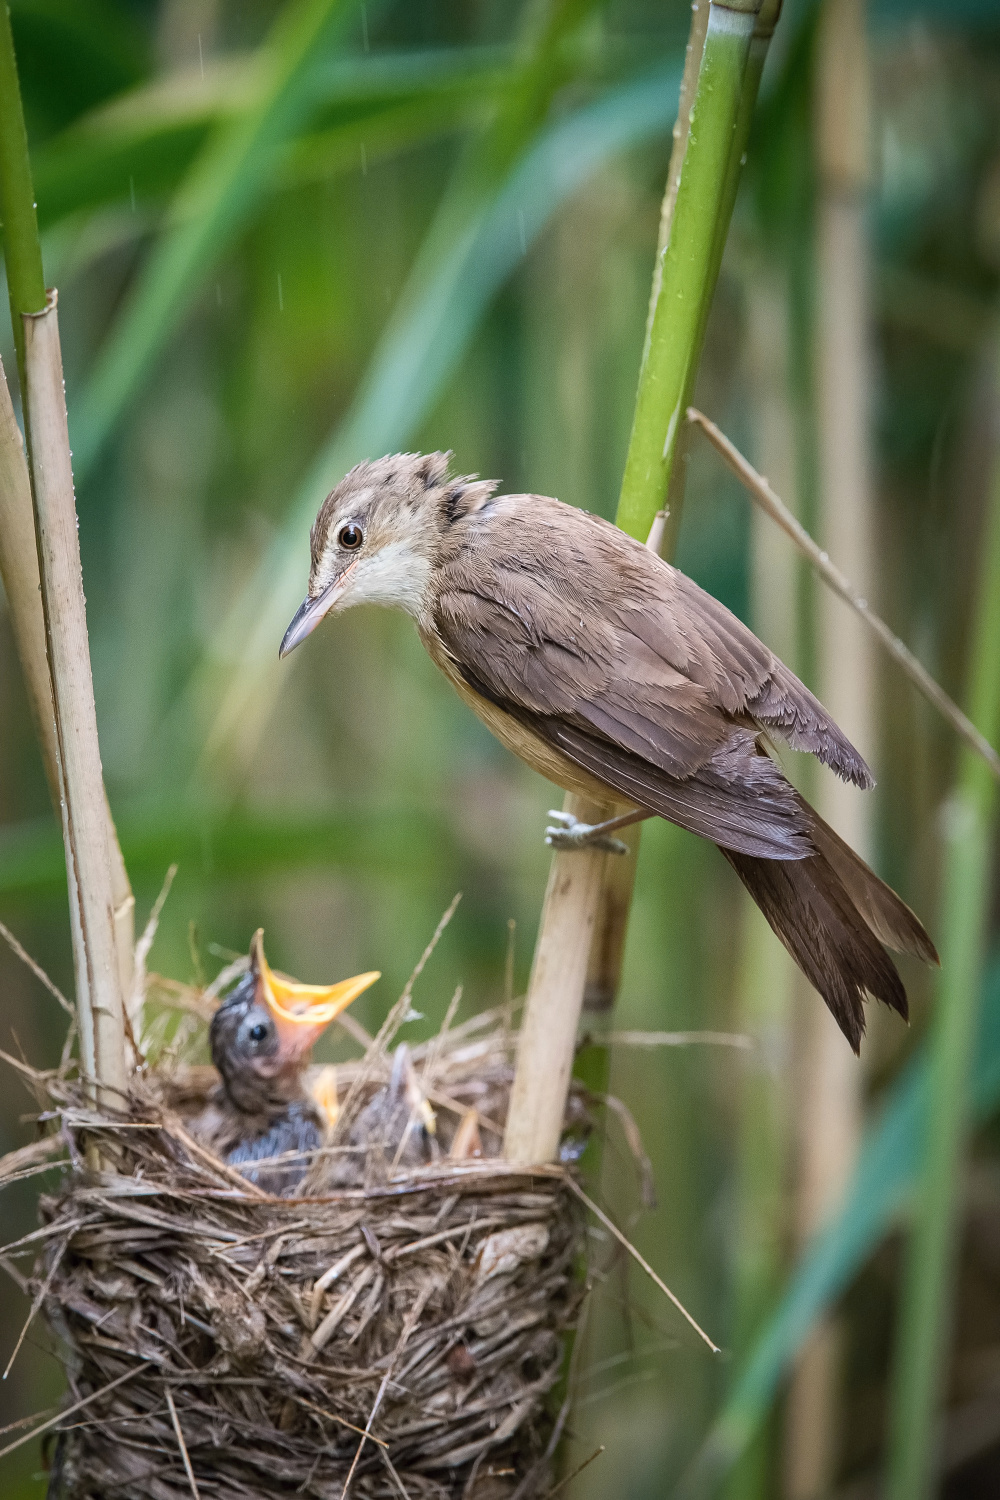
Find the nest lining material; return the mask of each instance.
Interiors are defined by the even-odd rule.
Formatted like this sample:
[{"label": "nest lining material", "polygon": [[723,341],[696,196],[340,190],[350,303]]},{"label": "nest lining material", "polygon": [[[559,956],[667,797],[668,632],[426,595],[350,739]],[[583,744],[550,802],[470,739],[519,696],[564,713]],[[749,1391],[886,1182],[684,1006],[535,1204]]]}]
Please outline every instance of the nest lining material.
[{"label": "nest lining material", "polygon": [[[324,1164],[338,1149],[320,1152],[305,1181],[315,1197],[269,1198],[195,1143],[183,1120],[203,1102],[212,1071],[192,1068],[146,1077],[121,1114],[92,1109],[78,1086],[55,1074],[45,1084],[73,1165],[64,1190],[41,1200],[41,1249],[30,1286],[62,1344],[72,1406],[84,1403],[58,1436],[50,1495],[79,1500],[141,1495],[157,1500],[248,1500],[271,1496],[394,1496],[520,1500],[546,1490],[556,1429],[552,1397],[581,1298],[581,1208],[563,1167],[520,1169],[498,1160],[432,1163],[402,1171],[378,1156],[366,1163],[361,1187],[324,1193]],[[503,1123],[516,1039],[505,1025],[486,1036],[462,1028],[413,1052],[419,1067],[456,1103],[478,1101],[483,1114]],[[360,1113],[385,1076],[384,1052],[344,1069],[354,1110]],[[106,1171],[88,1170],[95,1148]]]}]

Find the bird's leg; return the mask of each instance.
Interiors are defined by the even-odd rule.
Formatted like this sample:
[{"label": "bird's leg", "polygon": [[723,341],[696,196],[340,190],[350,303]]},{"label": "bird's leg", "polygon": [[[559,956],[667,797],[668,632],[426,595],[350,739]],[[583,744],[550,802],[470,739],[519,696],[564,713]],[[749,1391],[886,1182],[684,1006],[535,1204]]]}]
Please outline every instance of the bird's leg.
[{"label": "bird's leg", "polygon": [[549,810],[549,817],[555,819],[556,823],[547,827],[545,841],[547,845],[562,852],[597,850],[623,855],[628,853],[628,846],[622,841],[611,836],[615,831],[651,817],[652,813],[642,808],[593,825],[580,822],[572,813],[560,810]]}]

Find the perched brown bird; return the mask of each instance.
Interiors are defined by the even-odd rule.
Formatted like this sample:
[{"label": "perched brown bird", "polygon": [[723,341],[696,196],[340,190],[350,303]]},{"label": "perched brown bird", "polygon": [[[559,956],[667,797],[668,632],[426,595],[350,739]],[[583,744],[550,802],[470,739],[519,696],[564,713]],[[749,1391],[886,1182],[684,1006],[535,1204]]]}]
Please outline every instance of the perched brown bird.
[{"label": "perched brown bird", "polygon": [[[295,1190],[309,1166],[308,1154],[322,1144],[329,1122],[325,1099],[314,1097],[307,1088],[303,1074],[313,1044],[336,1016],[381,976],[372,971],[327,987],[300,985],[277,975],[268,966],[263,949],[261,929],[252,942],[250,969],[221,1004],[213,1017],[210,1032],[211,1051],[221,1082],[202,1114],[191,1125],[193,1135],[231,1165],[242,1169],[253,1163],[268,1163],[245,1170],[244,1175],[269,1192],[284,1193]],[[287,1162],[275,1161],[286,1153],[294,1153]]]},{"label": "perched brown bird", "polygon": [[613,525],[553,499],[534,495],[495,495],[495,483],[448,475],[448,455],[395,455],[354,468],[324,501],[312,530],[309,595],[295,616],[280,647],[285,656],[328,614],[364,602],[400,607],[412,615],[427,651],[467,704],[505,745],[558,786],[623,808],[612,824],[549,830],[550,843],[575,848],[621,824],[657,814],[717,843],[783,943],[824,998],[855,1051],[864,1031],[863,998],[873,995],[907,1017],[906,991],[882,944],[936,963],[935,947],[917,918],[797,793],[767,750],[774,738],[813,755],[861,789],[874,784],[868,766],[811,693],[749,629],[692,581]]}]

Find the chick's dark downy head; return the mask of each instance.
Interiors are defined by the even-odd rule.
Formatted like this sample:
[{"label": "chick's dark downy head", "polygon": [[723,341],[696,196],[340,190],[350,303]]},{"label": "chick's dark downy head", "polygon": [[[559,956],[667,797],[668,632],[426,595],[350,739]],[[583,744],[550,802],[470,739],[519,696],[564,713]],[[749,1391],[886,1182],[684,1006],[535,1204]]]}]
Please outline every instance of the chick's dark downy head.
[{"label": "chick's dark downy head", "polygon": [[332,1020],[380,976],[373,971],[328,987],[300,985],[272,972],[263,954],[262,933],[258,931],[252,944],[250,969],[216,1011],[210,1030],[211,1055],[230,1103],[245,1114],[258,1114],[293,1099],[301,1089],[300,1076],[313,1045]]},{"label": "chick's dark downy head", "polygon": [[282,1048],[276,1024],[261,996],[254,974],[248,972],[219,1008],[213,1018],[210,1033],[212,1060],[222,1079],[226,1093],[237,1108],[247,1113],[261,1112],[280,1089],[283,1073],[287,1084],[294,1085],[301,1065],[301,1058],[295,1058]]}]

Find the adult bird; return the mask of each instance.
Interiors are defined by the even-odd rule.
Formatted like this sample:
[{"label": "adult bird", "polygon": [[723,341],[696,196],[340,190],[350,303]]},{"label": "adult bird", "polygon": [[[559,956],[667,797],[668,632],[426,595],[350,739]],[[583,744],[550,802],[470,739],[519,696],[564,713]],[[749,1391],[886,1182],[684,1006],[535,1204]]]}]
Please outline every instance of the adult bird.
[{"label": "adult bird", "polygon": [[191,1125],[194,1136],[263,1189],[277,1194],[294,1192],[305,1175],[312,1153],[323,1144],[328,1123],[322,1102],[306,1086],[304,1072],[313,1044],[332,1021],[381,975],[372,971],[327,987],[298,984],[272,972],[264,954],[262,930],[256,931],[251,947],[249,970],[219,1006],[210,1027],[211,1055],[221,1080],[202,1113]]},{"label": "adult bird", "polygon": [[874,785],[868,766],[813,695],[746,626],[678,570],[604,520],[545,496],[496,494],[496,483],[448,475],[449,454],[397,455],[357,465],[325,500],[312,527],[308,595],[287,630],[279,653],[285,657],[330,613],[365,602],[402,608],[414,618],[423,645],[462,698],[505,745],[552,782],[617,809],[618,816],[594,828],[579,825],[549,830],[550,843],[579,848],[626,823],[658,815],[716,843],[792,956],[823,997],[856,1052],[864,1032],[864,998],[871,994],[907,1017],[905,988],[882,944],[936,963],[936,949],[916,916],[829,827],[791,785],[769,751],[774,739],[811,754],[860,789]]}]

